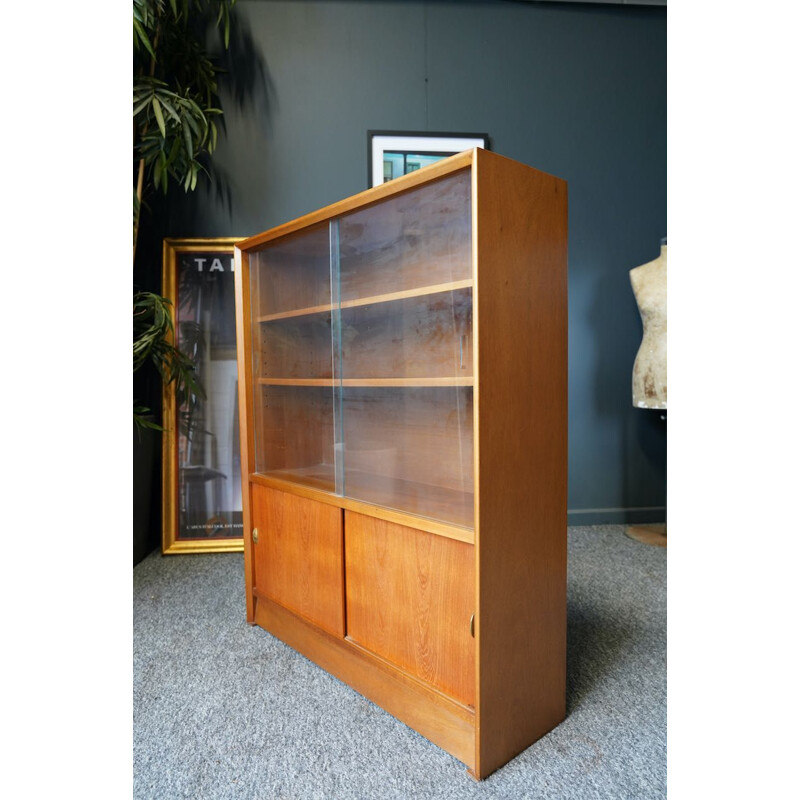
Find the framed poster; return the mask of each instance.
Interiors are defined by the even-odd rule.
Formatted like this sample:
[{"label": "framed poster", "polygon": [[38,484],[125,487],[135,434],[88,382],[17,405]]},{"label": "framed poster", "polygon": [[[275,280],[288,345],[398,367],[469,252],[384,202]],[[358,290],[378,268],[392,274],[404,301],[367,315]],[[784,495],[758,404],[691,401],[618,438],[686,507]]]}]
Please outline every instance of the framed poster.
[{"label": "framed poster", "polygon": [[433,163],[441,159],[459,152],[477,147],[489,149],[489,134],[385,131],[376,131],[370,130],[368,134],[369,187],[373,187]]},{"label": "framed poster", "polygon": [[194,360],[198,379],[205,392],[205,398],[192,394],[177,398],[174,383],[165,387],[163,393],[162,496],[162,550],[163,554],[243,551],[243,533],[240,456],[238,431],[237,372],[234,289],[234,246],[241,238],[165,239],[163,245],[162,295],[172,302],[177,346]]}]

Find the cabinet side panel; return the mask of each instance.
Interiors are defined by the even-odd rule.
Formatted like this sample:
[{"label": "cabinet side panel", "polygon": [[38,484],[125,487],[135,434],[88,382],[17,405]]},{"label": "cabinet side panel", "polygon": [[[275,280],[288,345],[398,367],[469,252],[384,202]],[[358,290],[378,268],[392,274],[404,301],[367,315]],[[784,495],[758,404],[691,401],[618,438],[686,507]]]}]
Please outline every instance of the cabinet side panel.
[{"label": "cabinet side panel", "polygon": [[567,187],[563,181],[483,150],[477,152],[477,316],[479,320],[478,365],[479,418],[478,433],[479,519],[476,532],[478,601],[477,606],[478,667],[476,721],[476,775],[485,777],[562,721],[565,715],[566,646],[567,367]]}]

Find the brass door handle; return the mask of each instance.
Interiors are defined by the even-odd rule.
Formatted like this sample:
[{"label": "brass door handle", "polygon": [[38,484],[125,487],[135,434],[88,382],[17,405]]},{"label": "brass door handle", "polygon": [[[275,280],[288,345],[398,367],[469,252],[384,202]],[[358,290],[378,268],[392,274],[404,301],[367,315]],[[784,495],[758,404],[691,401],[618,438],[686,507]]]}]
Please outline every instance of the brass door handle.
[{"label": "brass door handle", "polygon": [[258,529],[254,528],[252,532],[252,539],[253,543],[258,543],[259,536]]},{"label": "brass door handle", "polygon": [[475,616],[474,613],[471,617],[470,622],[470,634],[474,639],[475,635],[475,628],[474,624],[475,620]]}]

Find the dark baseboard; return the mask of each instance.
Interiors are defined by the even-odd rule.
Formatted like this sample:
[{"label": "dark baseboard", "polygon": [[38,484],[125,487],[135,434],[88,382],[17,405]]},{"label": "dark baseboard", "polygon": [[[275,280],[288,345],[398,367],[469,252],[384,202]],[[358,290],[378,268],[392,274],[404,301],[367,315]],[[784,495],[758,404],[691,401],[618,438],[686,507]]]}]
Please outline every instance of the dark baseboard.
[{"label": "dark baseboard", "polygon": [[662,506],[654,507],[618,508],[568,509],[567,526],[611,524],[636,524],[665,523],[667,514],[666,507]]}]

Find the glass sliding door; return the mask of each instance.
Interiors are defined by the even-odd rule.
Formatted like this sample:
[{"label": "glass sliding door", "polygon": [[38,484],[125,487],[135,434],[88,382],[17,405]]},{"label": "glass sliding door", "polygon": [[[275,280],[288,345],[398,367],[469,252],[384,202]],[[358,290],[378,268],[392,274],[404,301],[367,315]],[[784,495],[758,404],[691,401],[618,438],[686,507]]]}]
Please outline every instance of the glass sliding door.
[{"label": "glass sliding door", "polygon": [[326,222],[270,242],[251,256],[251,286],[254,404],[256,440],[256,472],[331,491],[335,489],[334,462],[334,383],[332,359],[333,318],[336,312],[331,298],[330,225]]},{"label": "glass sliding door", "polygon": [[349,497],[467,527],[473,526],[473,406],[471,204],[469,171],[465,171],[340,217],[338,224],[340,358],[334,361],[337,382],[341,387],[341,415],[344,494]]}]

